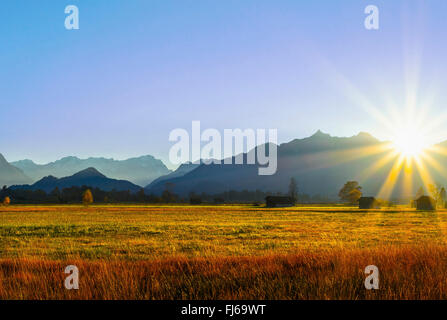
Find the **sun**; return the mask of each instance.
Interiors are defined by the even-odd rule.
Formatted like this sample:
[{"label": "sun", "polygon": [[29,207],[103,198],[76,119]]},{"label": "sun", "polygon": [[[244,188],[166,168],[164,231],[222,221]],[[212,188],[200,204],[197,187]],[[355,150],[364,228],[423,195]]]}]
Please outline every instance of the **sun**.
[{"label": "sun", "polygon": [[398,131],[393,139],[393,146],[396,151],[403,156],[408,159],[416,158],[423,154],[423,152],[427,149],[429,145],[423,134],[418,130],[410,127],[399,129]]}]

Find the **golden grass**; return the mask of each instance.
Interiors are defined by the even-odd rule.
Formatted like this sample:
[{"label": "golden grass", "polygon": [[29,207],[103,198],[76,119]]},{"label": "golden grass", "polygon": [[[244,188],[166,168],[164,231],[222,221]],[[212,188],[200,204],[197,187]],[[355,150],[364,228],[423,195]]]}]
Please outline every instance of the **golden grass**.
[{"label": "golden grass", "polygon": [[[401,208],[390,210],[364,211],[340,207],[323,207],[268,209],[245,206],[192,207],[188,206],[98,206],[87,208],[76,206],[13,206],[0,208],[0,299],[442,299],[447,298],[447,241],[447,212],[424,213]],[[370,291],[364,289],[364,268],[372,263],[380,269],[380,290]],[[63,269],[69,264],[77,265],[80,271],[80,290],[65,290]]]},{"label": "golden grass", "polygon": [[[30,260],[14,260],[8,259],[0,261],[0,299],[267,299],[271,300],[278,299],[447,299],[447,249],[443,247],[431,247],[379,248],[369,249],[331,250],[318,253],[303,252],[292,255],[275,255],[260,257],[195,258],[191,259],[181,258],[147,261],[94,261],[76,260],[63,262]],[[80,270],[80,290],[65,290],[64,285],[64,269],[67,264],[75,264]],[[369,291],[364,288],[364,268],[370,264],[376,264],[380,270],[380,289]]]}]

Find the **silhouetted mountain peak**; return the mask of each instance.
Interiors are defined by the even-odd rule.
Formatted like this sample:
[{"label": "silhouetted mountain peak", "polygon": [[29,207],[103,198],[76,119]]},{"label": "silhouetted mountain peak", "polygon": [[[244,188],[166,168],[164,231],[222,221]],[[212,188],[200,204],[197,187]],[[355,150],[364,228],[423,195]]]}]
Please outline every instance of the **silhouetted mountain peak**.
[{"label": "silhouetted mountain peak", "polygon": [[106,178],[106,176],[101,173],[96,169],[92,167],[91,167],[77,173],[72,176],[74,178],[90,178],[97,177]]},{"label": "silhouetted mountain peak", "polygon": [[320,130],[319,130],[316,132],[311,136],[309,137],[314,139],[317,138],[319,139],[324,138],[331,138],[331,135],[323,132]]},{"label": "silhouetted mountain peak", "polygon": [[[329,143],[335,145],[339,143],[358,143],[362,144],[379,143],[380,141],[367,132],[361,132],[354,136],[350,137],[335,137],[323,132],[319,130],[308,138],[302,139],[301,141],[306,141],[307,143],[311,143],[316,146],[322,143],[325,145]],[[300,140],[294,140],[299,142]]]},{"label": "silhouetted mountain peak", "polygon": [[23,159],[25,160],[20,160],[13,163],[15,164],[30,165],[35,165],[37,164],[33,161],[29,159]]},{"label": "silhouetted mountain peak", "polygon": [[378,140],[370,134],[366,132],[360,132],[359,134],[354,137],[360,139],[367,141],[372,141],[376,142],[380,141]]},{"label": "silhouetted mountain peak", "polygon": [[85,186],[93,188],[98,188],[104,191],[112,191],[110,190],[137,192],[142,188],[128,181],[112,179],[106,177],[93,167],[90,167],[71,176],[59,178],[50,175],[43,178],[32,185],[21,185],[15,186],[15,189],[36,190],[41,190],[49,193],[57,187],[61,190],[68,188]]},{"label": "silhouetted mountain peak", "polygon": [[42,183],[44,182],[46,183],[51,182],[58,181],[58,178],[55,177],[51,175],[49,176],[47,176],[43,178],[38,182]]},{"label": "silhouetted mountain peak", "polygon": [[79,161],[80,159],[74,156],[66,156],[68,157],[64,157],[59,160],[60,163],[66,163],[70,162]]},{"label": "silhouetted mountain peak", "polygon": [[142,155],[144,156],[140,156],[135,158],[130,158],[132,159],[147,160],[154,160],[155,158],[151,155]]},{"label": "silhouetted mountain peak", "polygon": [[1,153],[0,154],[0,164],[2,164],[9,163],[7,161]]}]

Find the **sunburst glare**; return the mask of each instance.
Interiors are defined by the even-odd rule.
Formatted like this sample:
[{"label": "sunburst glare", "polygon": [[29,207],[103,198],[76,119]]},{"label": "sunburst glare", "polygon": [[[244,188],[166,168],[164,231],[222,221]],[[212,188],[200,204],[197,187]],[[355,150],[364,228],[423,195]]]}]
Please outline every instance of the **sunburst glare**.
[{"label": "sunburst glare", "polygon": [[424,151],[428,149],[430,145],[427,139],[422,132],[411,126],[408,126],[404,128],[399,128],[392,139],[393,146],[396,150],[396,151],[402,155],[408,160],[412,158],[419,157]]}]

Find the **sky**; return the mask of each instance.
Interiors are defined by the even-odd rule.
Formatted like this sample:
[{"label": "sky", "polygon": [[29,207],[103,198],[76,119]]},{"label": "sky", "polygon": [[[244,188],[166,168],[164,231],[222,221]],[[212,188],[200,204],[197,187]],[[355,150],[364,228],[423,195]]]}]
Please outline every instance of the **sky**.
[{"label": "sky", "polygon": [[[0,151],[10,162],[27,158],[42,163],[73,155],[83,158],[97,156],[119,159],[151,154],[168,164],[169,134],[175,128],[191,129],[191,121],[199,120],[203,129],[214,128],[222,131],[227,128],[277,129],[279,143],[309,136],[319,129],[334,136],[353,136],[365,130],[381,140],[391,139],[393,125],[409,116],[423,123],[435,122],[429,136],[431,144],[447,139],[445,122],[447,54],[447,2],[443,0],[340,0],[336,1],[266,0],[162,0],[57,0],[5,0],[0,2]],[[364,27],[365,9],[369,4],[379,7],[380,30],[368,30]],[[65,30],[66,5],[75,5],[79,8],[80,30]]]}]

